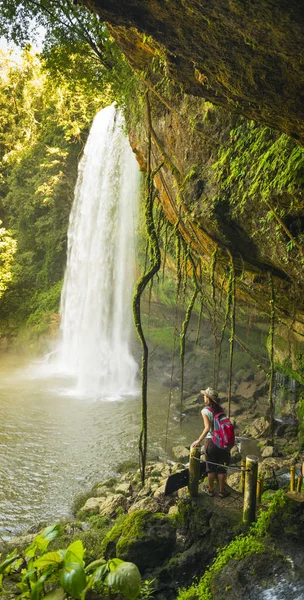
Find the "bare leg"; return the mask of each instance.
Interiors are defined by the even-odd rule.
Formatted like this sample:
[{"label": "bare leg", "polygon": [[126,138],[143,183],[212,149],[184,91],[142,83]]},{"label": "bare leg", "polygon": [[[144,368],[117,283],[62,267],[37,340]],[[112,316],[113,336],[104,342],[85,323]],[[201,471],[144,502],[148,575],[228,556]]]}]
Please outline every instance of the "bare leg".
[{"label": "bare leg", "polygon": [[214,482],[217,476],[216,473],[211,473],[213,472],[209,473],[208,474],[208,483],[209,491],[213,491]]},{"label": "bare leg", "polygon": [[219,488],[219,492],[222,493],[224,492],[224,490],[226,479],[226,473],[220,473],[218,474]]}]

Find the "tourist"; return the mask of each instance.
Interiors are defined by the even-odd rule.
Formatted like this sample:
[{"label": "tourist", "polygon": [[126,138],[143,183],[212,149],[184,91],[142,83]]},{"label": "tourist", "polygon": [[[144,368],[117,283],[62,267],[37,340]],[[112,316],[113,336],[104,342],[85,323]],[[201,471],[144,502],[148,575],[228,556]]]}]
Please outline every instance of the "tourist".
[{"label": "tourist", "polygon": [[224,448],[220,448],[215,445],[212,440],[214,418],[214,414],[225,413],[220,405],[219,393],[210,387],[205,390],[201,390],[201,393],[204,397],[204,402],[205,406],[201,412],[204,423],[204,429],[198,439],[192,443],[192,447],[198,447],[204,439],[204,448],[208,479],[208,492],[209,496],[214,496],[214,483],[217,478],[219,485],[219,497],[223,498],[229,494],[225,487],[227,472],[223,465],[228,465],[230,460],[230,453],[228,449]]}]

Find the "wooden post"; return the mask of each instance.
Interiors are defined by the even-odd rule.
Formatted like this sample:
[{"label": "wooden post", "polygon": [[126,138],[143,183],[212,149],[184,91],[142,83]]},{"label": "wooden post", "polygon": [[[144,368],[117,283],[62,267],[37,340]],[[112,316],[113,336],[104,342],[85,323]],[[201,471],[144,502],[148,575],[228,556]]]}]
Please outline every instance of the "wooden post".
[{"label": "wooden post", "polygon": [[294,465],[290,467],[290,492],[294,492],[295,490],[295,467]]},{"label": "wooden post", "polygon": [[243,519],[243,522],[249,526],[256,518],[256,494],[257,484],[258,462],[258,457],[254,456],[247,456],[246,459],[245,485],[244,492]]},{"label": "wooden post", "polygon": [[246,464],[246,460],[243,459],[241,462],[241,490],[242,494],[244,494],[245,480],[245,474]]},{"label": "wooden post", "polygon": [[198,488],[200,473],[200,447],[191,447],[190,450],[189,473],[189,480],[188,489],[191,497],[198,497]]},{"label": "wooden post", "polygon": [[256,498],[259,503],[261,502],[261,498],[263,491],[263,481],[260,477],[257,481],[256,496]]},{"label": "wooden post", "polygon": [[297,482],[297,492],[301,492],[302,485],[303,479],[302,475],[300,475],[299,477],[298,475]]}]

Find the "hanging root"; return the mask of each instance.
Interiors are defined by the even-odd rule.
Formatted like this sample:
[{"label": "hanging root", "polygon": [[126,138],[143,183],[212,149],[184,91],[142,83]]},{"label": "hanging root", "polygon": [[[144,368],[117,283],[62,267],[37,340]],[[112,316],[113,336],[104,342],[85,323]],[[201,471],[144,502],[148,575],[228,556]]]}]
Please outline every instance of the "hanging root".
[{"label": "hanging root", "polygon": [[196,288],[193,293],[186,311],[185,318],[183,322],[180,337],[180,353],[181,375],[180,410],[182,412],[183,399],[184,379],[184,369],[185,347],[185,338],[187,330],[191,316],[194,304],[198,293],[198,291]]},{"label": "hanging root", "polygon": [[230,331],[230,336],[229,341],[230,345],[229,362],[228,390],[228,415],[230,418],[231,398],[232,370],[233,364],[234,339],[235,337],[235,310],[236,306],[235,273],[234,263],[232,254],[227,249],[230,259],[230,274],[229,279],[231,288],[230,295],[231,293],[230,310],[230,324],[231,322]]},{"label": "hanging root", "polygon": [[273,398],[274,376],[274,341],[275,319],[275,306],[274,287],[272,274],[273,273],[269,272],[270,304],[270,327],[269,331],[270,359],[270,372],[269,395],[269,407],[270,429],[270,434],[273,442],[274,430],[274,403]]},{"label": "hanging root", "polygon": [[136,330],[142,345],[143,350],[142,359],[142,423],[139,441],[139,448],[141,479],[142,484],[144,486],[147,454],[147,390],[148,368],[148,348],[143,331],[141,320],[141,295],[150,281],[160,268],[161,262],[161,258],[157,235],[153,215],[153,181],[156,174],[163,165],[163,162],[153,171],[151,171],[151,119],[149,99],[147,94],[147,112],[149,128],[148,161],[147,186],[147,191],[145,207],[145,215],[147,234],[150,244],[150,269],[140,278],[136,284],[133,299],[133,313]]},{"label": "hanging root", "polygon": [[182,325],[180,336],[180,354],[181,376],[180,406],[180,412],[182,413],[183,400],[184,378],[184,369],[185,347],[185,339],[187,330],[196,298],[199,292],[199,287],[197,279],[196,270],[196,266],[192,255],[190,249],[189,245],[187,251],[187,256],[192,267],[192,275],[194,286],[194,291],[192,295],[188,306],[186,311],[185,318]]},{"label": "hanging root", "polygon": [[218,247],[216,247],[212,254],[211,258],[210,273],[211,294],[212,302],[212,316],[211,325],[212,331],[214,338],[214,349],[213,372],[213,385],[215,388],[216,378],[217,351],[218,340],[217,339],[217,329],[216,308],[216,304],[215,281],[215,272],[216,262]]}]

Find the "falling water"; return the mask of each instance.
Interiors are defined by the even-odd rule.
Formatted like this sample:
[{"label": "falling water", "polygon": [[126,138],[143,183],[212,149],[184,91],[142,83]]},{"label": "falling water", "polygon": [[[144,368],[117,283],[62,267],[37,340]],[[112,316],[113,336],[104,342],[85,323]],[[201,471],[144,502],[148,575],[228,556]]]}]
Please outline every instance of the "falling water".
[{"label": "falling water", "polygon": [[130,339],[132,331],[132,316],[131,312],[135,257],[135,227],[136,223],[139,173],[136,160],[123,130],[123,118],[113,105],[99,112],[95,117],[80,165],[71,214],[68,235],[68,253],[66,270],[61,300],[61,342],[59,354],[61,367],[76,378],[78,392],[86,394],[114,398],[135,392],[137,365],[130,351]]}]

